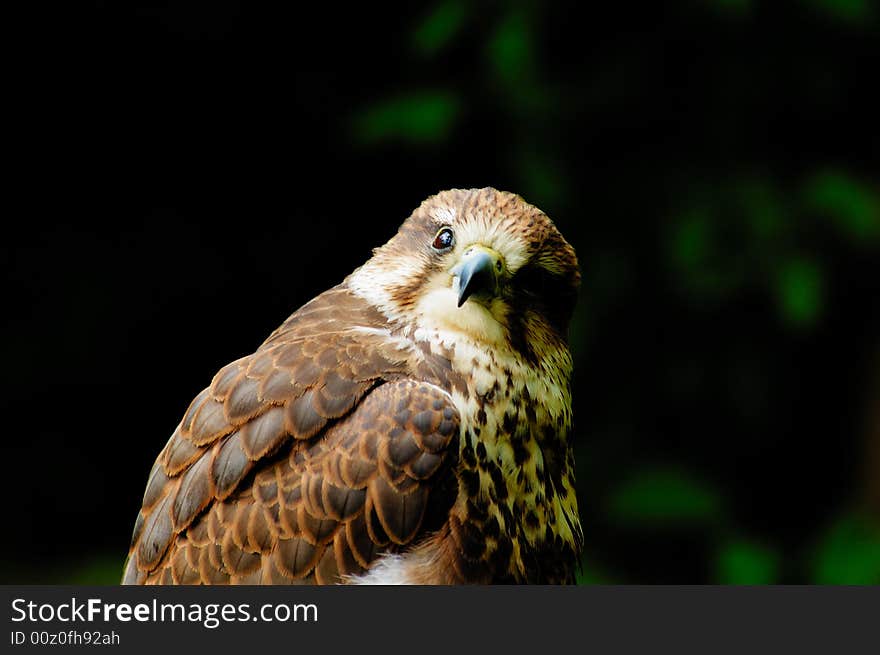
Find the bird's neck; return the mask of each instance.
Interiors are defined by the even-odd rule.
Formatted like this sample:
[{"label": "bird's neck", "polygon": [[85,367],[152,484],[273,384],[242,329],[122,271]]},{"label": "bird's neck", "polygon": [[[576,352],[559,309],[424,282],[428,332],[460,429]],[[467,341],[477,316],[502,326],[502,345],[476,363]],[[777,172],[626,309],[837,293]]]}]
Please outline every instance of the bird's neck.
[{"label": "bird's neck", "polygon": [[572,362],[568,351],[550,352],[540,362],[531,362],[509,349],[489,346],[461,333],[438,328],[415,333],[427,343],[431,355],[447,358],[458,380],[451,393],[462,418],[458,474],[459,489],[454,511],[462,525],[473,529],[485,540],[483,558],[497,562],[493,577],[518,579],[534,568],[533,556],[542,562],[557,561],[561,569],[558,575],[544,566],[545,581],[565,581],[582,540],[574,488],[574,463],[567,437],[571,421],[570,375]]}]

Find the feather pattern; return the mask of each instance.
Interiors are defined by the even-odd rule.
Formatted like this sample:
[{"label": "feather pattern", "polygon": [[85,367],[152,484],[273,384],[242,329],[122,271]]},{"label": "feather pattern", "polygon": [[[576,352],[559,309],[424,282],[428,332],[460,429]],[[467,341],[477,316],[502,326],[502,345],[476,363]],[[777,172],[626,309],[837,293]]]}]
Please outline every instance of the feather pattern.
[{"label": "feather pattern", "polygon": [[[425,201],[374,256],[345,280],[294,312],[254,353],[223,366],[191,403],[150,471],[123,575],[125,584],[330,584],[342,582],[470,583],[479,582],[571,582],[582,540],[573,483],[573,460],[566,436],[571,420],[570,389],[571,360],[565,335],[580,277],[574,251],[544,214],[513,194],[484,189],[446,191]],[[474,295],[461,305],[453,264],[475,245],[496,259],[494,296]],[[438,229],[455,229],[456,245],[440,254],[430,246]]]},{"label": "feather pattern", "polygon": [[[124,582],[220,583],[339,582],[346,576],[363,572],[382,551],[412,541],[421,524],[431,492],[427,479],[408,475],[406,466],[425,471],[422,456],[432,457],[432,472],[456,455],[448,448],[457,431],[457,416],[447,393],[433,384],[406,380],[400,364],[409,355],[375,342],[376,336],[350,331],[325,335],[325,326],[341,312],[376,321],[368,306],[343,289],[334,289],[312,303],[302,322],[292,319],[268,341],[269,346],[220,370],[207,390],[199,395],[164,450],[150,479]],[[363,517],[369,510],[382,526],[381,543],[373,542]],[[347,369],[339,366],[336,352],[358,353],[368,360]],[[445,431],[431,439],[431,452],[418,445],[425,432],[442,427]],[[256,465],[260,471],[249,489],[240,485]],[[412,407],[410,413],[392,412],[402,404]],[[374,446],[362,452],[364,434]],[[320,339],[329,342],[319,349],[309,346]],[[314,353],[307,363],[302,361],[306,351]],[[455,420],[444,425],[447,414]]]}]

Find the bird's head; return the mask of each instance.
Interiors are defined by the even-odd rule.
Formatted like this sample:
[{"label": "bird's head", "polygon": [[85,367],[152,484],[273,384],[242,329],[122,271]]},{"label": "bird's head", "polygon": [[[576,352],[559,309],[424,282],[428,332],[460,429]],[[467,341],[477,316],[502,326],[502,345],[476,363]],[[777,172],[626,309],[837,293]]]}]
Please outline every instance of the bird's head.
[{"label": "bird's head", "polygon": [[424,201],[401,226],[397,234],[383,246],[375,250],[372,258],[349,278],[349,285],[393,321],[425,331],[441,330],[465,333],[479,342],[494,345],[505,342],[528,355],[539,356],[535,348],[546,342],[565,342],[580,279],[576,253],[545,214],[515,194],[488,189],[444,191]]}]

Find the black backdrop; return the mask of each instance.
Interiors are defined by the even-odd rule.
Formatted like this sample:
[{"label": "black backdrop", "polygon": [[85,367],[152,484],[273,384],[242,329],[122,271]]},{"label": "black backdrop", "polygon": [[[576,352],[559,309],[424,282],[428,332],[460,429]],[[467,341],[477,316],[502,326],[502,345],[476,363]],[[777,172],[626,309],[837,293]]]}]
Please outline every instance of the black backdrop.
[{"label": "black backdrop", "polygon": [[[121,566],[149,467],[191,399],[222,364],[252,351],[291,311],[363,262],[423,198],[444,188],[490,185],[520,193],[549,213],[579,252],[585,275],[573,340],[580,494],[588,543],[587,580],[695,582],[724,581],[713,563],[723,540],[748,541],[778,554],[774,581],[813,581],[807,549],[862,490],[863,426],[880,326],[876,242],[856,245],[794,211],[766,255],[753,256],[732,198],[744,184],[774,190],[784,211],[818,170],[844,170],[872,194],[877,182],[876,74],[877,14],[871,7],[854,18],[826,3],[678,2],[647,6],[443,2],[392,8],[368,3],[270,6],[224,0],[212,2],[64,4],[15,21],[5,104],[13,110],[2,257],[6,308],[2,335],[5,517],[0,556],[4,581],[112,581]],[[682,486],[684,499],[708,499],[712,516],[669,528],[668,521],[632,526],[614,519],[615,487],[634,470],[657,463],[707,487]],[[707,279],[668,256],[683,206],[710,206],[718,240],[708,257],[742,273],[746,281],[694,296],[687,281]],[[820,262],[821,313],[806,326],[792,325],[776,307],[774,263],[786,256],[782,241]]]}]

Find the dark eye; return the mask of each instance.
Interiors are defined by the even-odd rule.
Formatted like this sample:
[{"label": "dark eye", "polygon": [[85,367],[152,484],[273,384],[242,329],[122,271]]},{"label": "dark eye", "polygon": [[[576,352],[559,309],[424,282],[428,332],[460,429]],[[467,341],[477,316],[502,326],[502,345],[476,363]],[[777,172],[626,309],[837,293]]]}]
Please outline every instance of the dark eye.
[{"label": "dark eye", "polygon": [[444,227],[438,231],[432,244],[433,248],[437,250],[445,250],[451,248],[454,244],[454,234],[450,227]]}]

